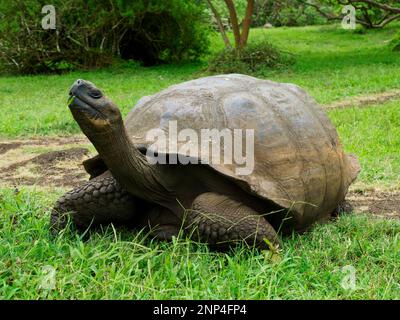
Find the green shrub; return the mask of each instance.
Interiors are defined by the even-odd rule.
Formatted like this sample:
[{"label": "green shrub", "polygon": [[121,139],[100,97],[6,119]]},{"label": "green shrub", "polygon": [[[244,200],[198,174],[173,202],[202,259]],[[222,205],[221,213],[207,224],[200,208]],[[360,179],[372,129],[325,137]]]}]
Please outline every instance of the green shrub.
[{"label": "green shrub", "polygon": [[96,67],[111,63],[113,54],[112,44],[117,31],[110,28],[117,17],[115,10],[113,10],[109,1],[103,0],[98,1],[88,0],[85,5],[82,1],[74,0],[57,0],[51,1],[56,10],[56,29],[44,30],[40,24],[44,16],[41,12],[44,1],[22,1],[2,0],[0,4],[0,12],[4,13],[0,23],[0,61],[8,71],[22,73],[60,72],[81,67]]},{"label": "green shrub", "polygon": [[22,73],[59,72],[79,68],[95,68],[111,64],[116,57],[127,59],[141,60],[145,65],[195,60],[208,49],[207,25],[204,21],[204,4],[200,5],[196,0],[85,0],[54,0],[50,3],[56,8],[56,30],[44,30],[41,26],[41,21],[44,16],[40,11],[48,0],[26,1],[2,0],[0,4],[0,64],[8,71]]},{"label": "green shrub", "polygon": [[[161,62],[171,62],[190,61],[197,60],[203,53],[207,52],[209,44],[208,36],[210,28],[205,11],[206,5],[204,1],[194,0],[117,0],[119,10],[129,27],[129,31],[122,40],[127,40],[122,44],[122,48],[128,48],[128,53],[121,52],[122,58],[134,58],[138,57],[142,59],[145,65]],[[141,47],[144,52],[138,54],[129,49],[129,47]]]},{"label": "green shrub", "polygon": [[281,51],[268,42],[264,41],[257,43],[250,43],[240,51],[236,49],[225,49],[214,56],[209,62],[207,71],[214,73],[236,73],[262,75],[268,74],[269,71],[287,66],[294,62],[294,57],[288,53]]}]

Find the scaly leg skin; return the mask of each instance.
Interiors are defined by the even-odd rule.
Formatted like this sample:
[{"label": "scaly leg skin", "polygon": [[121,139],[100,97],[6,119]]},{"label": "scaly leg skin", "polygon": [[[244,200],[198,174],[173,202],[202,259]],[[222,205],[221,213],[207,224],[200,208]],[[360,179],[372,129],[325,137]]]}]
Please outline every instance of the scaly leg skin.
[{"label": "scaly leg skin", "polygon": [[68,192],[58,199],[52,211],[50,220],[51,230],[52,234],[56,234],[67,225],[68,215],[77,229],[84,230],[91,226],[102,225],[112,223],[129,225],[134,221],[137,210],[137,200],[121,187],[113,177],[109,171],[108,171],[88,181]]},{"label": "scaly leg skin", "polygon": [[251,208],[224,195],[213,193],[203,193],[196,198],[192,205],[192,209],[187,211],[185,219],[185,224],[192,237],[197,240],[208,243],[211,247],[222,250],[226,249],[238,242],[243,241],[250,246],[254,246],[260,249],[271,249],[270,244],[277,249],[280,245],[280,241],[276,232],[273,227],[269,224],[265,218]]}]

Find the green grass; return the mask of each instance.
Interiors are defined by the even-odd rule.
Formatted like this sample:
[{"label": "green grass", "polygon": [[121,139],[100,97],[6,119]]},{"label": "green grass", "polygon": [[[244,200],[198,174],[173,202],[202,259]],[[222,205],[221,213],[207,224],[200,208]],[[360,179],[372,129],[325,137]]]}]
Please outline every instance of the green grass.
[{"label": "green grass", "polygon": [[[0,299],[36,299],[40,298],[59,299],[185,299],[398,299],[400,295],[400,222],[393,220],[380,220],[365,216],[343,216],[334,223],[318,226],[306,235],[295,235],[285,239],[282,253],[271,258],[270,252],[250,251],[240,247],[228,254],[209,252],[206,246],[192,243],[183,239],[170,243],[151,242],[142,236],[110,228],[102,232],[92,234],[88,241],[82,241],[75,233],[67,232],[55,239],[51,239],[48,232],[48,208],[56,196],[32,189],[15,194],[12,190],[1,190],[0,210],[4,213],[0,216]],[[342,287],[342,283],[348,283],[349,273],[347,265],[355,269],[355,288]],[[54,270],[55,280],[53,288],[47,270]]]},{"label": "green grass", "polygon": [[358,180],[366,184],[373,185],[400,186],[400,101],[395,101],[380,105],[376,105],[364,108],[353,108],[332,110],[328,113],[338,131],[346,151],[356,154],[359,158],[362,169]]},{"label": "green grass", "polygon": [[64,135],[81,132],[73,119],[67,107],[67,100],[69,88],[76,79],[81,78],[93,81],[113,99],[125,114],[132,108],[137,100],[142,96],[154,93],[169,85],[189,79],[191,74],[199,68],[195,65],[185,65],[181,66],[163,66],[152,68],[122,69],[118,68],[84,72],[75,72],[63,75],[18,76],[0,77],[0,105],[4,113],[0,120],[0,136]]},{"label": "green grass", "polygon": [[[0,189],[0,298],[9,299],[67,298],[138,299],[217,299],[308,299],[398,299],[400,295],[400,222],[357,215],[344,215],[334,222],[316,227],[308,233],[285,238],[283,252],[272,258],[268,252],[251,251],[241,248],[228,254],[209,252],[206,246],[197,245],[182,239],[169,244],[152,242],[144,236],[110,228],[102,232],[92,234],[88,241],[83,241],[72,231],[51,240],[48,231],[49,207],[64,190],[49,191],[21,187],[21,192],[16,194],[11,188]],[[296,55],[296,63],[288,69],[269,71],[271,80],[295,83],[303,87],[321,103],[328,103],[349,97],[400,88],[400,55],[389,51],[387,44],[396,30],[396,26],[362,34],[341,30],[334,26],[267,29],[252,30],[251,41],[267,40]],[[116,67],[96,71],[76,72],[63,75],[23,76],[0,76],[0,136],[7,137],[42,135],[68,135],[80,132],[66,107],[68,88],[77,77],[91,80],[104,90],[120,107],[125,115],[140,97],[154,93],[169,85],[200,76],[204,63],[153,67]],[[377,106],[331,110],[327,113],[337,128],[345,149],[358,155],[362,166],[359,181],[369,185],[400,186],[400,101],[393,101]],[[341,270],[347,265],[355,268],[356,289],[344,289],[340,284],[347,274]],[[41,289],[48,266],[54,268],[56,281],[54,290]],[[223,47],[216,34],[213,39],[213,53]],[[27,147],[27,151],[34,153],[46,150]]]}]

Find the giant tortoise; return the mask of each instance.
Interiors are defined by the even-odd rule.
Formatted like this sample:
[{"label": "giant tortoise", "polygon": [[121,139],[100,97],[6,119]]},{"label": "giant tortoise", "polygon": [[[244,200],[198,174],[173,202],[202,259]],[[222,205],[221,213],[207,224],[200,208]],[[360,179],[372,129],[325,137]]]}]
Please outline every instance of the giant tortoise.
[{"label": "giant tortoise", "polygon": [[[112,223],[126,225],[135,228],[149,228],[149,233],[156,238],[167,240],[180,233],[221,250],[241,241],[255,247],[267,249],[280,244],[278,235],[307,230],[313,223],[327,221],[344,200],[349,186],[355,179],[360,169],[357,158],[344,152],[336,130],[325,113],[305,91],[293,84],[279,83],[238,74],[228,74],[201,78],[172,86],[154,95],[143,97],[130,112],[124,122],[117,106],[89,81],[77,80],[70,89],[69,108],[83,132],[98,150],[98,155],[84,162],[85,169],[91,175],[90,180],[63,195],[54,206],[51,216],[51,227],[56,231],[64,227],[68,218],[79,229]],[[195,149],[187,148],[197,144],[206,129],[222,139],[216,141],[210,138],[210,145]],[[156,143],[148,137],[165,133],[166,143]],[[181,135],[181,140],[171,137],[171,123]],[[235,152],[242,156],[240,162],[224,157]],[[248,171],[244,170],[245,161],[253,162]],[[251,154],[242,155],[248,145]],[[210,161],[210,152],[218,161]]]}]

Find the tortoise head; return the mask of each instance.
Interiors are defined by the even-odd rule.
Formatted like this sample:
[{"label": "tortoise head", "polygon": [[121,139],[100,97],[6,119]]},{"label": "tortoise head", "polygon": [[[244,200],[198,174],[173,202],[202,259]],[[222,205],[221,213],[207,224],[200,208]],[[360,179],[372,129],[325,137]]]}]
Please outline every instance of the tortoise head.
[{"label": "tortoise head", "polygon": [[93,83],[84,80],[78,79],[72,86],[69,93],[68,105],[74,118],[77,122],[84,133],[90,138],[113,131],[122,125],[122,117],[118,107],[99,90]]},{"label": "tortoise head", "polygon": [[[74,118],[77,122],[84,133],[94,145],[105,165],[109,169],[120,184],[135,195],[146,199],[150,201],[152,196],[148,191],[150,187],[159,188],[159,185],[155,182],[159,173],[156,169],[147,162],[146,158],[132,142],[125,129],[121,114],[117,106],[109,99],[91,82],[78,79],[72,86],[69,93],[68,105]],[[165,188],[158,192],[164,192]]]}]

